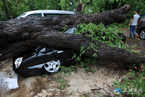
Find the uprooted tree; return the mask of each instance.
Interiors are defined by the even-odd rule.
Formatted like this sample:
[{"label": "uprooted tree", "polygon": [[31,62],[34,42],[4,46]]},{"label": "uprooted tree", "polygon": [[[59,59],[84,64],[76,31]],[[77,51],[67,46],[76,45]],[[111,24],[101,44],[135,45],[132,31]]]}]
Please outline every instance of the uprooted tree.
[{"label": "uprooted tree", "polygon": [[[117,62],[132,63],[145,63],[145,59],[144,55],[140,55],[136,53],[131,52],[121,48],[108,46],[107,44],[99,42],[100,41],[94,40],[92,41],[91,39],[84,36],[85,35],[77,34],[72,34],[60,33],[67,24],[66,30],[70,28],[75,27],[80,23],[85,23],[87,24],[91,22],[92,23],[96,24],[96,25],[102,22],[105,26],[106,25],[117,22],[120,23],[124,22],[127,17],[126,14],[131,8],[128,4],[118,9],[110,10],[105,12],[93,14],[77,14],[68,16],[50,17],[30,17],[24,18],[19,20],[15,19],[7,21],[0,21],[0,60],[4,60],[10,57],[13,57],[18,55],[34,47],[39,46],[44,46],[56,48],[70,48],[74,50],[79,50],[83,45],[85,51],[84,55],[91,57],[96,53],[98,59],[109,60]],[[86,48],[90,47],[90,43],[92,44],[96,44],[97,50],[98,51],[96,51],[92,49],[88,49]]]}]

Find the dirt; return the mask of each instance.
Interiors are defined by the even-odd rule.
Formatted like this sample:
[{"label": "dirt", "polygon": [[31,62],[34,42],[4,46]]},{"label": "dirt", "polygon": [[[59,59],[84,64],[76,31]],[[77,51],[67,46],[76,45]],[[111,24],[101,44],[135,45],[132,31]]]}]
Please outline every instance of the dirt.
[{"label": "dirt", "polygon": [[[103,60],[105,61],[99,61],[98,60],[96,64],[90,64],[91,69],[97,71],[94,73],[90,72],[86,72],[86,70],[80,66],[77,66],[78,70],[79,71],[71,71],[71,75],[70,76],[66,74],[62,73],[58,73],[51,75],[45,76],[47,77],[36,76],[27,78],[23,78],[19,76],[17,76],[12,69],[12,60],[11,58],[4,61],[0,62],[0,81],[2,78],[2,76],[9,78],[17,78],[18,83],[19,87],[15,89],[8,89],[8,88],[7,84],[0,84],[0,97],[82,97],[80,96],[87,97],[110,97],[106,95],[115,96],[114,89],[112,86],[113,82],[117,79],[120,81],[127,76],[127,71],[124,67],[123,65],[117,65],[117,63],[110,62]],[[137,45],[136,50],[144,50],[144,40],[140,40],[138,36],[138,34],[136,39],[129,39],[129,29],[127,28],[123,28],[120,30],[122,30],[127,38],[126,43],[128,43],[130,46]],[[65,83],[65,85],[64,89],[61,89],[61,82],[57,82],[57,79],[61,79],[57,76],[61,74],[61,77]]]}]

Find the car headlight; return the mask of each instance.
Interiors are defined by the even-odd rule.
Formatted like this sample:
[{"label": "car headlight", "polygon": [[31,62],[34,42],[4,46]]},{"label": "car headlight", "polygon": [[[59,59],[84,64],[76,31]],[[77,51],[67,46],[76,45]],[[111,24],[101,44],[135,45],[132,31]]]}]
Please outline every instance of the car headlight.
[{"label": "car headlight", "polygon": [[20,57],[16,59],[14,63],[14,64],[17,70],[19,68],[22,62],[23,58],[21,57]]}]

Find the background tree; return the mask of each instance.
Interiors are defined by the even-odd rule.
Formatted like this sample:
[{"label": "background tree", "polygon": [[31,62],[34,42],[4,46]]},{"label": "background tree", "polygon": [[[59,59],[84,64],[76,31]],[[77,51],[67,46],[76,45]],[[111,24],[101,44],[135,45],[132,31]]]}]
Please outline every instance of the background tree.
[{"label": "background tree", "polygon": [[[12,16],[12,18],[15,18],[21,14],[27,11],[36,10],[43,10],[47,9],[54,10],[61,10],[74,11],[77,5],[80,0],[1,0],[0,3],[0,20],[5,20],[10,19],[9,16]],[[127,14],[128,18],[125,22],[125,24],[129,24],[128,23],[131,17],[134,13],[134,10],[138,10],[139,8],[139,15],[144,14],[145,5],[145,1],[143,0],[81,0],[81,2],[83,6],[83,13],[86,14],[98,13],[113,9],[118,8],[126,4],[128,4],[132,7],[131,11],[132,12]],[[6,17],[6,13],[8,13],[8,17]],[[10,10],[12,11],[9,11]]]},{"label": "background tree", "polygon": [[60,0],[48,0],[48,4],[47,9],[60,10],[61,10],[61,6],[58,4],[60,4]]},{"label": "background tree", "polygon": [[1,12],[0,13],[3,15],[5,15],[5,17],[9,18],[10,13],[9,15],[9,13],[12,6],[12,2],[9,0],[3,0],[0,2],[0,6]]}]

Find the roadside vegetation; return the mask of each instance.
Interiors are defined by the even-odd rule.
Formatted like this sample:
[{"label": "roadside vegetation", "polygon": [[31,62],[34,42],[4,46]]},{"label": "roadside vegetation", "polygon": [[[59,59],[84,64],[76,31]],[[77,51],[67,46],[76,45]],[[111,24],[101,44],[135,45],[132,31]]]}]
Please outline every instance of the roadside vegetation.
[{"label": "roadside vegetation", "polygon": [[[135,10],[139,9],[139,15],[144,14],[145,14],[144,12],[145,6],[144,7],[145,1],[143,0],[104,0],[104,2],[101,1],[103,0],[97,0],[95,1],[93,0],[91,4],[86,5],[83,9],[83,13],[86,14],[98,13],[102,12],[116,8],[118,8],[126,4],[129,4],[132,8],[130,13],[126,13],[128,17],[125,22],[121,24],[116,23],[109,25],[105,27],[102,23],[98,25],[94,25],[93,23],[85,24],[79,24],[75,33],[76,34],[82,34],[92,39],[92,40],[96,40],[105,43],[110,46],[117,47],[118,47],[132,51],[132,50],[128,48],[127,44],[121,42],[119,38],[114,34],[121,33],[119,29],[123,27],[127,28],[130,21],[130,19],[134,13]],[[1,0],[0,3],[0,21],[4,21],[6,20],[13,19],[27,11],[36,10],[46,10],[44,9],[53,10],[67,10],[72,11],[76,10],[74,8],[76,7],[79,0]],[[137,97],[145,97],[145,82],[143,76],[144,74],[145,76],[145,70],[144,68],[142,72],[140,71],[136,73],[135,71],[130,69],[129,76],[123,80],[123,82],[116,81],[112,87],[116,88],[120,87],[122,91],[127,91],[127,95],[131,95],[133,96],[137,95]],[[82,56],[85,51],[83,45],[80,49],[80,54],[78,55],[74,53],[73,59],[74,57],[75,59],[77,64],[72,66],[68,67],[61,66],[61,70],[60,73],[62,73],[62,72],[66,74],[66,76],[71,76],[71,71],[73,70],[77,71],[76,65],[81,65],[81,67],[85,68],[86,71],[94,73],[96,71],[91,69],[90,70],[89,64],[94,64],[97,62],[96,59],[91,58],[87,58],[83,61],[81,61]],[[64,80],[59,74],[57,81],[61,83],[60,89],[64,89],[67,82],[68,81]],[[90,47],[86,49],[92,49],[96,51],[97,51],[97,44],[90,44]],[[82,5],[90,0],[81,0]],[[97,54],[96,53],[92,56],[97,59]],[[106,32],[106,36],[100,33],[102,32]],[[88,30],[89,34],[85,34]],[[145,66],[145,64],[141,64],[139,65]],[[47,75],[42,75],[43,78]],[[139,53],[140,52],[134,51],[135,52]],[[72,2],[69,1],[74,1]]]},{"label": "roadside vegetation", "polygon": [[[101,23],[98,25],[92,24],[94,23],[91,23],[87,24],[81,24],[77,27],[82,30],[78,30],[78,29],[75,31],[75,34],[82,34],[89,38],[93,39],[91,40],[96,40],[104,43],[110,46],[114,47],[118,47],[132,51],[132,50],[133,49],[129,49],[127,44],[125,43],[122,44],[119,38],[114,34],[121,33],[120,30],[120,29],[122,26],[122,24],[118,24],[118,26],[116,23],[109,25],[106,27]],[[134,97],[137,95],[137,97],[144,97],[145,95],[145,85],[144,87],[145,82],[143,77],[145,74],[145,69],[142,70],[144,71],[135,71],[131,69],[130,68],[128,75],[128,77],[122,80],[124,81],[120,82],[118,81],[120,80],[116,80],[116,81],[112,87],[115,88],[121,88],[123,95],[123,92],[126,92],[126,95],[131,95]],[[86,72],[91,72],[93,73],[97,71],[89,66],[89,64],[96,64],[97,60],[95,58],[97,58],[97,54],[95,53],[93,56],[94,58],[84,58],[86,59],[82,61],[82,56],[85,51],[84,47],[82,46],[80,49],[80,53],[79,55],[75,53],[74,52],[74,56],[71,58],[75,58],[75,60],[77,64],[69,67],[61,66],[61,71],[58,73],[63,73],[67,76],[70,77],[71,75],[71,71],[77,71],[76,65],[77,66],[81,66],[79,67],[85,68]],[[59,75],[58,76],[57,82],[60,82],[61,84],[60,89],[64,89],[67,82],[67,81],[63,79],[64,78]],[[92,49],[96,51],[97,53],[97,44],[90,44],[90,47],[86,48],[88,49]],[[104,35],[100,33],[102,32],[106,32],[107,36],[102,36]],[[144,67],[145,65],[145,64],[141,63],[143,64],[138,64]],[[133,51],[139,54],[141,53],[137,51]],[[130,47],[132,48],[136,47],[134,46]],[[89,33],[89,34],[87,33],[86,35],[87,30]]]},{"label": "roadside vegetation", "polygon": [[[133,50],[131,49],[129,49],[127,44],[122,44],[120,40],[114,33],[121,33],[120,30],[120,29],[122,26],[122,24],[118,24],[116,27],[116,23],[109,25],[105,28],[105,26],[101,23],[98,25],[96,25],[92,23],[88,24],[82,24],[78,25],[78,28],[81,29],[80,31],[76,30],[75,34],[82,34],[86,36],[87,37],[91,38],[93,40],[97,40],[106,44],[110,46],[124,48],[122,49],[127,49],[127,50],[131,51]],[[132,95],[132,97],[136,97],[134,96],[137,95],[137,97],[144,97],[145,95],[145,85],[144,87],[145,82],[143,77],[145,74],[145,69],[143,69],[143,71],[140,70],[137,72],[131,69],[130,68],[128,75],[129,76],[122,81],[124,82],[119,82],[119,80],[116,81],[112,87],[117,88],[121,88],[123,95],[123,92],[126,92],[126,95]],[[96,71],[90,69],[89,64],[95,64],[97,62],[96,59],[90,58],[86,58],[85,61],[81,61],[81,58],[83,54],[85,51],[83,45],[80,50],[80,55],[74,54],[73,59],[74,57],[78,65],[82,65],[80,66],[84,67],[87,72],[91,72],[93,73]],[[77,70],[74,65],[69,67],[63,67],[61,71],[62,72],[66,73],[70,75],[71,73],[71,69],[73,69]],[[90,47],[86,49],[92,49],[96,51],[97,51],[97,44],[90,44]],[[100,33],[102,32],[106,32],[107,36],[104,36]],[[96,53],[92,56],[95,58],[97,58],[97,54]],[[145,65],[145,64],[141,63],[143,64],[139,64],[139,65],[144,67]],[[88,34],[84,33],[87,31],[91,32]],[[141,54],[137,51],[133,51],[134,52]],[[134,48],[134,46],[131,47]],[[97,36],[96,34],[97,32]]]}]

